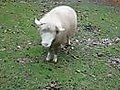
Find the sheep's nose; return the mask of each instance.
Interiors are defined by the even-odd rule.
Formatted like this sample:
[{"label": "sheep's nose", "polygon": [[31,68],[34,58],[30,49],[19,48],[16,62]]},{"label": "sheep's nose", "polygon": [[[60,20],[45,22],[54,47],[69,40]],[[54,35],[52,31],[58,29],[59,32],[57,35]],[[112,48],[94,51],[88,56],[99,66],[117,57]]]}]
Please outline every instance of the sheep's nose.
[{"label": "sheep's nose", "polygon": [[43,43],[41,44],[45,47],[49,47],[49,44],[47,43]]}]

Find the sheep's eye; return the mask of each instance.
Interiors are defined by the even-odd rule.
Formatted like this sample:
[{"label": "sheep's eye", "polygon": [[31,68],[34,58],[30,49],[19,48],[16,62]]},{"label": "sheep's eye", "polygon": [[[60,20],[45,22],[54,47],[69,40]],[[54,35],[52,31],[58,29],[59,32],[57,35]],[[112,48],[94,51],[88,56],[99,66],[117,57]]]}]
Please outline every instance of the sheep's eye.
[{"label": "sheep's eye", "polygon": [[47,30],[45,29],[43,29],[42,32],[47,32]]},{"label": "sheep's eye", "polygon": [[56,30],[56,34],[60,33],[58,32],[60,31]]}]

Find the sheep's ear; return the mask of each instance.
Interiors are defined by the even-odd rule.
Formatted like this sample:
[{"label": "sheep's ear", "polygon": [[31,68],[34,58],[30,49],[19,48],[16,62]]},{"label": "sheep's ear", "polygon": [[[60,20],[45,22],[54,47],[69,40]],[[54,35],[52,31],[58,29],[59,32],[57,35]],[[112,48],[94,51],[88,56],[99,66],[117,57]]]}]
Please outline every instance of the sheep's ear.
[{"label": "sheep's ear", "polygon": [[65,28],[59,28],[59,31],[65,31]]},{"label": "sheep's ear", "polygon": [[47,23],[43,23],[38,20],[35,18],[35,24],[39,25],[43,25]]},{"label": "sheep's ear", "polygon": [[56,27],[58,31],[65,31],[65,28],[57,26]]},{"label": "sheep's ear", "polygon": [[40,21],[35,18],[35,24],[40,25],[41,25]]}]

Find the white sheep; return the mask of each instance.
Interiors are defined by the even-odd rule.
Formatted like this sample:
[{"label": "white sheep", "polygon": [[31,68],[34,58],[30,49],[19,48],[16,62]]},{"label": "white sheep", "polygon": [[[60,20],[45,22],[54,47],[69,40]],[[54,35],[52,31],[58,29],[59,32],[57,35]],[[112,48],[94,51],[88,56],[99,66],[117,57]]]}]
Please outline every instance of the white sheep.
[{"label": "white sheep", "polygon": [[[47,61],[54,60],[52,61],[57,62],[57,52],[60,46],[63,45],[61,46],[68,44],[70,44],[70,38],[72,37],[76,30],[77,24],[77,15],[76,13],[71,7],[67,6],[59,6],[53,9],[42,17],[40,20],[35,19],[35,23],[40,27],[40,32],[42,40],[41,44],[43,45],[41,46],[48,47],[49,49],[49,51],[46,58]],[[53,57],[52,55],[53,53]]]}]

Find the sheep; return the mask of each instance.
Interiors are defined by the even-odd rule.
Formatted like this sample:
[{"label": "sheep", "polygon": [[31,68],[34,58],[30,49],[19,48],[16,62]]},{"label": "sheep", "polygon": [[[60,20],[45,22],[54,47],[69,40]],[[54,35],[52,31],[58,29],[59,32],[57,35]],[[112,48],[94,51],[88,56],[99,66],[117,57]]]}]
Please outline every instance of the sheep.
[{"label": "sheep", "polygon": [[62,46],[66,46],[64,45],[70,44],[70,38],[74,35],[77,30],[76,27],[77,29],[77,15],[75,11],[75,10],[68,6],[60,6],[53,8],[51,11],[46,14],[39,20],[35,18],[35,23],[38,27],[39,26],[40,33],[42,41],[41,42],[42,46],[49,48],[48,53],[46,59],[46,61],[54,60],[52,61],[57,62],[57,53],[59,49]]}]

